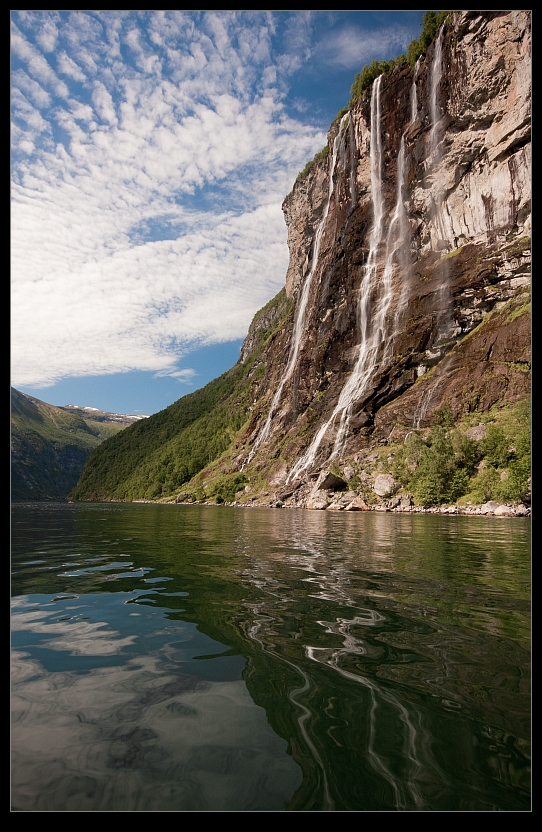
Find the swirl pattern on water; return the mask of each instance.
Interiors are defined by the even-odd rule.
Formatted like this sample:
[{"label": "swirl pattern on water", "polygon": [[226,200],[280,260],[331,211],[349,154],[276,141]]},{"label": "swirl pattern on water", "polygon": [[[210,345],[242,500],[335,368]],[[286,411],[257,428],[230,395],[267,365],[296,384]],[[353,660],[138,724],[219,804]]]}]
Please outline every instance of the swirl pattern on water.
[{"label": "swirl pattern on water", "polygon": [[528,674],[529,522],[503,519],[364,514],[350,517],[320,513],[167,506],[27,506],[14,512],[13,594],[13,807],[46,810],[281,810],[467,810],[528,808],[529,683]]}]

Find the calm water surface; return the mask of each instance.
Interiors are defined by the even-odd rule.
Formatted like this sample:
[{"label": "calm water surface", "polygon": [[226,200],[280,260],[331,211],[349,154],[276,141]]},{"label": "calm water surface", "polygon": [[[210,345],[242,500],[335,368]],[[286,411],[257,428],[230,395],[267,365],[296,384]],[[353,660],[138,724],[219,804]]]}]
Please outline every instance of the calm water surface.
[{"label": "calm water surface", "polygon": [[13,507],[12,800],[15,810],[222,810],[245,811],[528,810],[530,806],[529,739],[529,521],[524,519],[317,512],[192,506],[27,504]]}]

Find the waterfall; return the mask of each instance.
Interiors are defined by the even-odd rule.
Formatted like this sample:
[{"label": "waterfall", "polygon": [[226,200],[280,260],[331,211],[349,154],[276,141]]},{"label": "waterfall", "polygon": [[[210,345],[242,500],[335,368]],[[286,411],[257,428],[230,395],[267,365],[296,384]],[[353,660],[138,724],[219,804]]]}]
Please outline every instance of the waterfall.
[{"label": "waterfall", "polygon": [[430,87],[430,117],[431,121],[430,144],[430,151],[432,157],[437,149],[439,140],[438,129],[440,121],[440,113],[437,100],[440,83],[442,75],[442,39],[444,28],[443,25],[439,32],[436,43],[431,70]]},{"label": "waterfall", "polygon": [[349,119],[349,136],[350,158],[350,203],[351,211],[354,211],[357,206],[356,168],[357,158],[355,134],[352,116]]},{"label": "waterfall", "polygon": [[[321,425],[308,448],[292,468],[287,481],[292,481],[314,465],[317,453],[328,431],[339,421],[330,460],[342,452],[354,408],[362,399],[377,368],[389,360],[399,331],[401,315],[408,298],[408,278],[410,266],[410,229],[404,198],[406,184],[405,163],[405,136],[408,129],[418,116],[418,110],[416,82],[419,64],[417,62],[410,97],[410,120],[401,138],[397,159],[397,179],[395,207],[385,236],[384,226],[384,207],[382,189],[382,152],[380,91],[382,75],[374,81],[371,97],[370,166],[373,209],[373,224],[369,240],[369,251],[359,294],[359,313],[360,341],[356,363],[341,391],[338,401],[329,419]],[[433,166],[437,164],[440,139],[441,112],[437,101],[442,75],[442,44],[444,27],[440,28],[436,42],[430,74],[430,113],[429,156]],[[389,318],[394,292],[394,273],[398,265],[401,278],[401,287],[394,322],[390,323]],[[379,253],[386,238],[384,268],[380,268]],[[443,196],[437,194],[435,219],[441,209]],[[438,300],[443,301],[444,286],[440,287]]]},{"label": "waterfall", "polygon": [[336,443],[342,441],[346,428],[348,416],[347,412],[353,401],[357,399],[367,380],[373,372],[376,362],[380,332],[390,300],[389,294],[384,286],[384,293],[378,304],[376,316],[371,318],[371,300],[377,285],[378,250],[383,240],[382,158],[380,89],[382,76],[379,76],[373,83],[371,98],[371,122],[370,157],[371,189],[374,215],[367,261],[360,289],[359,302],[359,315],[361,338],[357,362],[340,395],[339,400],[329,420],[321,426],[308,449],[292,469],[288,477],[288,481],[313,465],[318,450],[325,434],[340,413],[341,417]]},{"label": "waterfall", "polygon": [[[429,150],[430,167],[435,171],[442,157],[440,145],[441,133],[440,129],[442,116],[438,103],[438,96],[442,75],[442,45],[444,26],[442,26],[437,37],[431,68],[429,106],[430,119]],[[434,347],[439,350],[439,344],[444,344],[450,333],[451,319],[449,309],[450,301],[448,281],[449,277],[449,260],[441,260],[439,286],[435,293],[434,307],[437,315],[436,319]],[[441,184],[436,179],[433,172],[434,180],[433,184],[435,196],[433,206],[431,238],[435,238],[440,249],[440,241],[446,239],[446,232],[443,221],[444,191]],[[430,384],[421,396],[413,418],[414,427],[418,430],[426,417],[442,379],[438,378]]]},{"label": "waterfall", "polygon": [[266,421],[259,433],[243,467],[251,461],[256,451],[269,436],[272,421],[280,401],[285,384],[291,377],[295,368],[302,337],[305,329],[306,310],[312,282],[317,270],[321,242],[329,211],[334,191],[334,175],[336,164],[344,133],[344,127],[351,114],[347,113],[341,119],[338,133],[334,140],[333,145],[332,159],[330,168],[328,196],[325,208],[314,238],[312,264],[310,271],[304,282],[299,301],[296,308],[293,331],[288,362],[272,401]]},{"label": "waterfall", "polygon": [[[433,208],[430,229],[433,248],[442,253],[450,248],[447,242],[450,236],[445,223],[445,187],[443,177],[437,177],[436,172],[443,156],[442,140],[442,113],[438,103],[438,97],[442,76],[442,46],[444,27],[442,25],[436,40],[431,69],[430,82],[430,118],[431,126],[429,138],[429,156],[432,175]],[[448,341],[453,329],[453,324],[450,313],[449,276],[449,260],[442,259],[440,265],[440,273],[439,286],[435,296],[435,308],[437,315],[436,335],[434,343],[442,345]]]},{"label": "waterfall", "polygon": [[[431,128],[429,138],[429,150],[428,159],[430,168],[435,169],[441,159],[441,154],[439,148],[440,136],[441,114],[438,102],[438,96],[442,74],[442,42],[444,27],[441,27],[435,44],[430,77],[429,111]],[[446,237],[442,221],[441,212],[444,196],[441,183],[434,182],[435,192],[434,209],[435,233],[442,238]]]},{"label": "waterfall", "polygon": [[416,80],[419,68],[420,60],[419,57],[415,64],[413,83],[411,89],[411,111],[410,124],[412,124],[416,121],[417,117],[418,104],[417,103],[417,93]]},{"label": "waterfall", "polygon": [[406,185],[405,154],[405,137],[409,127],[416,122],[418,117],[417,106],[417,89],[416,82],[420,61],[420,57],[415,66],[413,80],[411,88],[411,110],[410,121],[402,137],[397,162],[397,198],[395,211],[399,225],[399,237],[401,244],[398,255],[399,263],[401,270],[401,290],[395,324],[393,341],[397,335],[401,318],[401,314],[404,310],[408,301],[410,270],[412,265],[410,247],[411,243],[410,228],[407,211],[403,198]]},{"label": "waterfall", "polygon": [[386,249],[386,263],[384,273],[384,285],[389,284],[390,294],[392,289],[392,281],[394,266],[399,265],[400,284],[401,287],[391,335],[386,338],[385,343],[384,361],[389,357],[399,330],[403,308],[407,302],[409,283],[410,251],[410,227],[404,201],[405,177],[405,134],[401,138],[400,146],[397,158],[397,176],[396,203],[392,219],[389,228]]},{"label": "waterfall", "polygon": [[[359,400],[378,365],[382,365],[390,358],[401,319],[400,313],[407,297],[409,256],[404,253],[410,249],[410,229],[402,192],[405,186],[405,136],[403,132],[397,158],[397,176],[396,199],[393,215],[389,224],[386,242],[386,257],[380,289],[380,297],[372,322],[372,335],[361,343],[356,365],[342,392],[337,406],[343,408],[332,454],[332,458],[340,453],[346,438],[353,405]],[[391,331],[388,316],[393,296],[393,284],[394,268],[399,265],[401,284],[400,298]],[[364,294],[362,301],[362,314],[366,318],[369,311],[370,295]],[[376,279],[376,262],[373,273]],[[369,325],[365,322],[365,330]]]},{"label": "waterfall", "polygon": [[[422,423],[425,419],[428,411],[438,391],[439,386],[445,382],[445,377],[440,377],[428,385],[428,386],[420,397],[413,419],[413,425],[415,429],[420,429]],[[445,359],[446,364],[449,359]]]},{"label": "waterfall", "polygon": [[[374,308],[372,301],[378,281],[378,251],[383,240],[382,158],[381,135],[380,83],[382,75],[373,84],[371,103],[371,183],[374,211],[374,220],[370,240],[370,248],[364,277],[360,290],[359,311],[361,338],[356,364],[341,392],[336,406],[329,420],[321,426],[308,449],[292,469],[288,479],[294,478],[314,464],[317,452],[326,433],[340,415],[339,425],[330,459],[340,453],[346,438],[353,407],[361,397],[378,365],[389,359],[400,326],[401,314],[408,298],[408,279],[410,264],[410,228],[404,200],[405,178],[405,131],[401,138],[397,159],[397,182],[395,208],[388,228],[385,264],[379,289],[379,299]],[[393,297],[393,279],[395,266],[399,266],[401,281],[401,289],[394,321],[391,330],[388,318]],[[408,127],[417,119],[417,102],[416,79],[419,63],[417,62],[411,92],[411,113]],[[434,97],[436,102],[436,86]]]}]

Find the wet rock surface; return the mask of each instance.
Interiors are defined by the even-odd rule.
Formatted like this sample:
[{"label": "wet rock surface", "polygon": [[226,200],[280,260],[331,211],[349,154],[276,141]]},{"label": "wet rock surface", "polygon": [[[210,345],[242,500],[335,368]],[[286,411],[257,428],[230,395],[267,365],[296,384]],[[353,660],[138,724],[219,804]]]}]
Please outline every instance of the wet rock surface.
[{"label": "wet rock surface", "polygon": [[[288,323],[271,339],[265,359],[265,374],[255,394],[256,402],[245,438],[248,448],[257,444],[272,398],[284,376],[305,282],[310,279],[295,362],[272,413],[266,437],[249,462],[273,477],[273,488],[295,485],[333,460],[354,461],[359,451],[386,441],[394,430],[428,427],[435,409],[450,403],[455,417],[474,411],[485,412],[497,403],[515,402],[529,395],[530,311],[527,303],[530,281],[530,18],[527,12],[455,12],[443,29],[440,46],[434,41],[414,75],[407,65],[400,65],[378,82],[379,106],[370,90],[353,106],[347,118],[331,125],[328,157],[314,165],[283,202],[290,255],[285,292],[294,304]],[[381,173],[382,229],[375,243],[375,164]],[[357,373],[359,382],[348,395],[349,379]],[[363,304],[364,282],[373,285]],[[268,463],[278,455],[283,466]]]}]

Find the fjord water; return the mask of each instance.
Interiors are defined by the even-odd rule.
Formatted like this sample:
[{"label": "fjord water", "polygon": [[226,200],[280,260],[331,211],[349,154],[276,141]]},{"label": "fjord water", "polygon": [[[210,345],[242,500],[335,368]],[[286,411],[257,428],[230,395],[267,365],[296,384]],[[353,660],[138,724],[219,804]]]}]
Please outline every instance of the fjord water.
[{"label": "fjord water", "polygon": [[356,514],[216,507],[118,504],[27,504],[13,507],[13,564],[12,803],[14,810],[222,810],[245,811],[276,810],[529,810],[529,521],[522,519],[371,513]]}]

